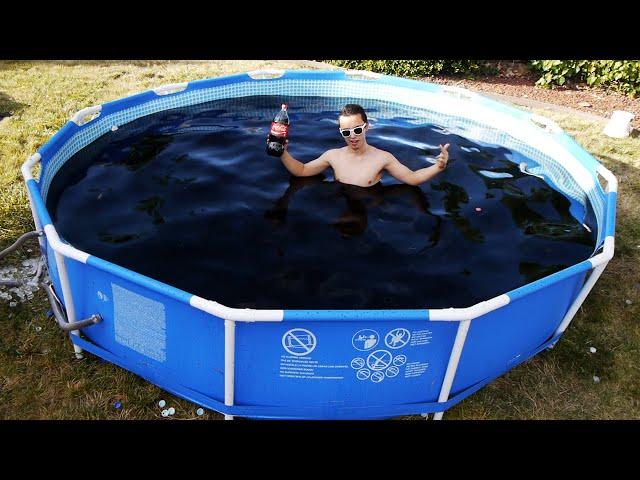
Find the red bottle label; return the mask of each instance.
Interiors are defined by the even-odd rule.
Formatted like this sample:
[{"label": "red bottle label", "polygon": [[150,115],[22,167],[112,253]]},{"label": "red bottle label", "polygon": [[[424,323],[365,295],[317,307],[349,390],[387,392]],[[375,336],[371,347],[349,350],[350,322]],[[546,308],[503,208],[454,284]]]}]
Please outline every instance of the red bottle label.
[{"label": "red bottle label", "polygon": [[287,137],[288,135],[288,130],[289,126],[281,123],[276,122],[272,122],[270,132],[271,135],[278,137]]}]

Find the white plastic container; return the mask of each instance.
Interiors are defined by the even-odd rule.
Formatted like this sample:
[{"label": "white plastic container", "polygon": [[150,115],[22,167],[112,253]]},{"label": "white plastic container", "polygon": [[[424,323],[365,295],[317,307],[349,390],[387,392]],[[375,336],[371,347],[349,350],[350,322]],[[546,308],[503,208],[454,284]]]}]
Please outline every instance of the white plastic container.
[{"label": "white plastic container", "polygon": [[615,138],[623,138],[628,137],[631,131],[631,122],[635,116],[633,113],[617,110],[614,111],[610,120],[603,131],[604,134]]}]

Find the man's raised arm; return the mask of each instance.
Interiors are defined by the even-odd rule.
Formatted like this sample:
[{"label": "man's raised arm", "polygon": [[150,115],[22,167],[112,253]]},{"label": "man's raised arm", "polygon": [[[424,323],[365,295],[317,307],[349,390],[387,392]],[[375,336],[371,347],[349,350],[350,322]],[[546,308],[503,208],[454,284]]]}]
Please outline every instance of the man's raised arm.
[{"label": "man's raised arm", "polygon": [[437,159],[437,163],[431,166],[414,171],[410,169],[397,160],[393,155],[389,154],[389,159],[384,168],[395,178],[410,185],[419,185],[429,180],[439,173],[445,168],[448,161],[448,151],[449,143],[443,146],[440,144],[441,152]]},{"label": "man's raised arm", "polygon": [[316,159],[306,163],[302,163],[289,154],[287,148],[286,144],[284,151],[281,157],[282,162],[289,172],[293,175],[299,177],[303,177],[316,175],[320,173],[330,166],[330,151],[324,152],[321,156]]}]

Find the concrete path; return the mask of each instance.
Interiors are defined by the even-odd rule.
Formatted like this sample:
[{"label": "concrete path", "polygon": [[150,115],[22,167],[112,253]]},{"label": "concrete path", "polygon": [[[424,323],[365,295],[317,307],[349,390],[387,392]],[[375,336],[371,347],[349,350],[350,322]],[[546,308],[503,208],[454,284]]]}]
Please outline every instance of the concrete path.
[{"label": "concrete path", "polygon": [[578,116],[590,121],[599,122],[607,122],[608,118],[568,107],[526,98],[494,93],[472,89],[468,89],[477,93],[501,102],[513,104],[517,106],[521,106],[538,109],[547,109],[561,113],[566,113]]}]

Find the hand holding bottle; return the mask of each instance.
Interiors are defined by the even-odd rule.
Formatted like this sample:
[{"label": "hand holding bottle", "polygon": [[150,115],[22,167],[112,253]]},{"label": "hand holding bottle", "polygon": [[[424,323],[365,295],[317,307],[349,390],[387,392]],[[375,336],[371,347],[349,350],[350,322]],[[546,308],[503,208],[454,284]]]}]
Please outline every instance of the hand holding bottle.
[{"label": "hand holding bottle", "polygon": [[267,155],[279,157],[285,152],[288,137],[289,121],[286,104],[282,104],[281,110],[274,119],[271,124],[269,135],[267,139]]}]

